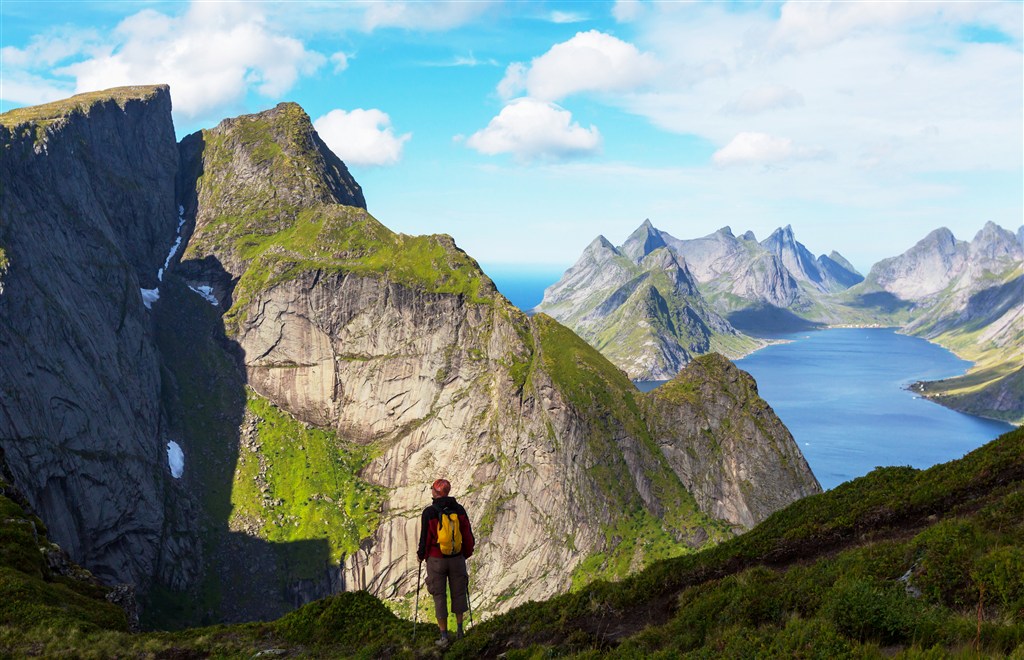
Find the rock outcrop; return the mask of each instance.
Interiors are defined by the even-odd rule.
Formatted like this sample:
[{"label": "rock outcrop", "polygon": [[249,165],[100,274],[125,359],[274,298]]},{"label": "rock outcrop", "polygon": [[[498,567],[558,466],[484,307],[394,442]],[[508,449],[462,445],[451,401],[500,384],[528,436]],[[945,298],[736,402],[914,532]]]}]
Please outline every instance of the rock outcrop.
[{"label": "rock outcrop", "polygon": [[[810,470],[788,431],[758,394],[755,379],[716,353],[699,357],[684,368],[675,378],[653,390],[649,395],[653,432],[673,468],[696,499],[699,506],[715,517],[737,522],[749,528],[786,504],[782,501],[798,493],[800,497],[820,492],[803,477]],[[684,446],[673,440],[681,435],[690,440]]]},{"label": "rock outcrop", "polygon": [[108,582],[132,582],[144,587],[154,580],[197,570],[190,523],[169,513],[183,497],[169,472],[162,433],[160,362],[140,288],[151,288],[174,240],[177,217],[173,183],[178,163],[167,86],[118,89],[0,115],[0,175],[4,189],[0,206],[0,242],[5,256],[0,297],[0,440],[13,478],[35,510],[47,521],[52,538],[80,563]]}]

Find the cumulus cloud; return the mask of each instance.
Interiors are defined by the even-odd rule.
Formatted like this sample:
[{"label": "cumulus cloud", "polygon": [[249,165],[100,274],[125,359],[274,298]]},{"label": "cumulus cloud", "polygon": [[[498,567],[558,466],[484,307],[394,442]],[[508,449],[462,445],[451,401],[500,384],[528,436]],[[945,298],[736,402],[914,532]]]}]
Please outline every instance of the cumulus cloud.
[{"label": "cumulus cloud", "polygon": [[377,109],[356,109],[349,111],[335,109],[314,121],[314,126],[318,133],[331,150],[349,165],[362,166],[374,166],[393,165],[401,160],[404,144],[412,137],[411,133],[395,135],[389,115]]},{"label": "cumulus cloud", "polygon": [[[84,36],[60,46],[35,42],[23,51],[5,51],[5,61],[15,63],[14,77],[32,72],[47,76],[55,87],[74,86],[75,93],[123,85],[165,83],[171,84],[176,112],[188,117],[195,117],[239,103],[251,89],[266,97],[277,97],[291,89],[300,75],[310,75],[327,60],[321,54],[306,49],[301,41],[275,31],[252,6],[227,3],[193,3],[183,15],[175,17],[148,8],[124,19],[105,40]],[[21,102],[36,102],[15,88],[3,90],[6,98]]]},{"label": "cumulus cloud", "polygon": [[742,132],[735,136],[728,144],[713,155],[713,162],[720,166],[745,165],[770,165],[783,163],[788,161],[819,160],[828,156],[827,152],[822,149],[796,146],[791,139],[754,132]]},{"label": "cumulus cloud", "polygon": [[803,105],[804,100],[801,94],[784,85],[764,85],[746,91],[738,98],[730,102],[723,107],[723,112],[728,114],[751,115],[758,114],[769,110],[791,108]]},{"label": "cumulus cloud", "polygon": [[506,75],[497,87],[499,92],[505,99],[524,91],[531,97],[547,101],[556,101],[578,92],[623,92],[642,87],[652,79],[659,69],[655,56],[639,51],[634,45],[602,32],[592,30],[577,33],[573,38],[553,46],[544,54],[532,60],[529,66],[522,63],[514,63],[507,68]]},{"label": "cumulus cloud", "polygon": [[555,104],[541,100],[525,97],[514,100],[504,107],[500,113],[489,122],[488,126],[470,136],[466,142],[468,146],[486,155],[511,154],[522,163],[540,159],[559,160],[596,153],[601,147],[601,134],[595,126],[584,128],[572,120],[571,113]]}]

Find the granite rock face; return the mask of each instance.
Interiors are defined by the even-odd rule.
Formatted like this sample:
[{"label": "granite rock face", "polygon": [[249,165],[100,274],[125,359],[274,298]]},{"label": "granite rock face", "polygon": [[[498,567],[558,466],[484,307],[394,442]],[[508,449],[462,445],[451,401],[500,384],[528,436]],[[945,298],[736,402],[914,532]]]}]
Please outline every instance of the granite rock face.
[{"label": "granite rock face", "polygon": [[182,496],[169,472],[162,433],[159,360],[140,290],[157,285],[157,274],[173,242],[178,219],[173,188],[177,161],[168,88],[162,86],[116,90],[0,115],[0,174],[4,187],[0,215],[0,240],[7,264],[0,305],[0,442],[14,480],[49,526],[52,537],[73,557],[107,582],[134,582],[143,588],[162,575],[168,582],[195,569],[189,524],[166,514]]},{"label": "granite rock face", "polygon": [[[568,330],[543,314],[529,319],[502,297],[476,265],[447,236],[405,237],[390,233],[364,211],[337,197],[333,202],[314,195],[300,201],[292,226],[283,221],[286,205],[251,204],[260,194],[245,191],[251,179],[234,179],[225,163],[252,162],[251,146],[224,141],[240,120],[264,126],[265,135],[282,135],[277,125],[295,118],[266,113],[227,122],[204,134],[197,189],[196,228],[181,269],[191,269],[191,260],[223,263],[232,277],[232,304],[225,317],[243,356],[248,386],[306,424],[335,429],[341,438],[375,447],[378,455],[362,472],[363,479],[390,489],[377,530],[344,560],[344,588],[364,588],[394,601],[410,597],[415,589],[415,549],[427,485],[442,474],[452,480],[455,493],[472,514],[479,542],[473,561],[478,606],[492,612],[564,591],[583,558],[614,549],[604,531],[622,516],[657,519],[673,537],[700,545],[713,535],[717,518],[743,529],[768,514],[767,507],[725,506],[720,518],[697,506],[660,446],[653,442],[637,391],[623,374]],[[678,295],[699,296],[689,273],[668,250],[637,240],[639,265],[599,238],[578,270],[579,286],[616,281],[640,271],[665,280]],[[756,492],[778,486],[780,503],[819,488],[808,469],[799,488],[772,480],[776,466],[767,459],[757,465]],[[659,442],[680,450],[694,439],[667,431]],[[278,237],[249,252],[236,247],[264,241],[266,236]],[[620,296],[624,306],[644,285]],[[232,222],[240,208],[253,220]],[[402,261],[408,253],[423,255],[408,266]],[[775,439],[798,453],[790,438]],[[693,514],[669,516],[687,506]]]},{"label": "granite rock face", "polygon": [[[409,602],[415,589],[415,546],[427,484],[444,474],[472,515],[480,544],[474,562],[474,605],[491,612],[564,591],[585,559],[627,550],[634,568],[647,560],[636,530],[694,548],[756,523],[773,509],[819,488],[805,464],[791,475],[799,449],[735,372],[707,369],[708,391],[732,393],[692,405],[640,394],[624,374],[564,326],[544,314],[529,319],[501,296],[479,266],[448,237],[396,235],[369,215],[359,185],[317,136],[305,113],[293,103],[231,120],[174,144],[167,87],[117,89],[2,116],[4,194],[0,227],[0,448],[17,483],[69,555],[107,581],[136,583],[143,599],[155,582],[185,596],[177,604],[208,620],[265,618],[338,589],[366,588],[386,598]],[[267,503],[245,501],[241,492],[268,499],[275,454],[264,449],[250,397],[262,397],[292,417],[292,430],[332,429],[333,463],[346,461],[345,447],[369,447],[369,460],[358,476],[386,494],[377,526],[338,562],[323,538],[306,536],[294,520],[257,521],[237,511],[257,511]],[[640,302],[657,309],[668,295],[700,302],[690,273],[649,228],[632,261],[598,240],[591,256],[609,265],[599,278],[631,273],[640,280],[606,301],[608,312]],[[703,451],[710,438],[727,447],[730,465],[715,472],[713,456],[697,467],[677,457]],[[687,313],[661,317],[678,327],[728,329],[719,319]],[[186,450],[182,479],[171,477],[166,448],[172,438]],[[314,577],[298,579],[294,557],[315,558]],[[329,486],[304,500],[347,506]],[[269,540],[270,524],[290,525],[286,543]],[[757,414],[762,435],[746,433],[749,414]],[[256,475],[241,475],[241,451]],[[305,470],[322,469],[307,452]],[[146,302],[139,289],[158,289]]]}]

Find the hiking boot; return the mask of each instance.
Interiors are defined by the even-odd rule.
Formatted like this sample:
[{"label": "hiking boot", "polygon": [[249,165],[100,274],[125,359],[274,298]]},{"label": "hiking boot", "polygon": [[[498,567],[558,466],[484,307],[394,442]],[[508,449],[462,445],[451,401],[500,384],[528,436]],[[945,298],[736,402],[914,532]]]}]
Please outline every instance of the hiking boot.
[{"label": "hiking boot", "polygon": [[435,643],[435,645],[441,648],[447,647],[450,643],[450,639],[448,633],[445,631]]},{"label": "hiking boot", "polygon": [[464,631],[461,627],[457,630],[456,635],[456,639],[458,640],[463,639],[464,635]]}]

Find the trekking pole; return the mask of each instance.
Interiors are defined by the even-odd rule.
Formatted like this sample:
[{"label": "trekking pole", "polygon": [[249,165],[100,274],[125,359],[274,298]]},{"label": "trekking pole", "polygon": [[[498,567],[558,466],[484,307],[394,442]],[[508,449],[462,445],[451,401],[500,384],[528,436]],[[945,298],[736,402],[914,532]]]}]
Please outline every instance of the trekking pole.
[{"label": "trekking pole", "polygon": [[467,603],[469,611],[470,619],[470,627],[474,627],[471,600],[471,596],[469,588],[469,582],[468,569],[467,571],[467,588],[466,586]]},{"label": "trekking pole", "polygon": [[422,561],[418,562],[417,585],[414,613],[414,620],[413,641],[415,644],[416,635],[418,624],[418,605],[420,589],[420,582],[422,570]]}]

